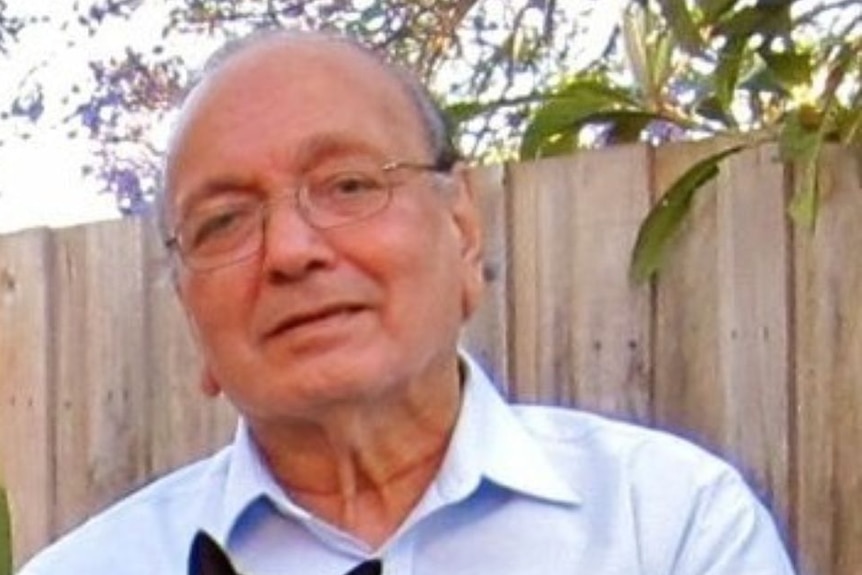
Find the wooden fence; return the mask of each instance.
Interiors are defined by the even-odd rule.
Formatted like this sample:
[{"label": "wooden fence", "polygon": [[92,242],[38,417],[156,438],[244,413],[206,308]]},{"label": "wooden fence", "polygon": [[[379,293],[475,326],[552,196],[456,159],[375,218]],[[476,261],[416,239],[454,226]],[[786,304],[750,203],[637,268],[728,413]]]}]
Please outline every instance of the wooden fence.
[{"label": "wooden fence", "polygon": [[[654,195],[693,161],[722,145],[718,141],[656,149],[632,146],[533,163],[474,170],[485,208],[489,267],[494,277],[483,308],[468,329],[466,340],[515,398],[578,406],[674,430],[737,463],[775,513],[805,575],[859,575],[862,571],[862,262],[862,192],[857,165],[846,150],[832,150],[822,167],[823,203],[816,232],[797,230],[784,217],[793,171],[776,161],[774,148],[766,146],[734,158],[696,200],[693,214],[674,248],[669,266],[655,285],[632,286],[626,274],[635,234]],[[53,231],[40,229],[0,237],[0,480],[11,490],[17,563],[83,517],[153,477],[226,441],[233,429],[233,416],[228,406],[203,399],[196,391],[197,358],[169,284],[162,253],[149,220],[128,220]]]}]

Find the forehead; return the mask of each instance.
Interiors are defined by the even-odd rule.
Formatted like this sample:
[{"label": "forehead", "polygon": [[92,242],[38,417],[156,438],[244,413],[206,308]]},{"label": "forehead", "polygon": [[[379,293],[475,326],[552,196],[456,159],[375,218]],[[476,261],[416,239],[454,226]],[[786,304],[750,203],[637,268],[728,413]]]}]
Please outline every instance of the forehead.
[{"label": "forehead", "polygon": [[301,169],[298,165],[325,142],[328,148],[339,148],[334,139],[342,138],[344,147],[353,145],[378,151],[381,155],[419,155],[427,151],[427,140],[417,107],[400,80],[375,58],[350,44],[332,39],[298,37],[263,40],[227,57],[194,91],[184,107],[171,144],[166,169],[167,194],[176,195],[179,189],[200,184],[189,180],[207,177],[213,169]]},{"label": "forehead", "polygon": [[280,119],[295,127],[332,113],[333,109],[349,111],[364,110],[363,116],[380,121],[399,121],[414,124],[419,122],[418,108],[395,73],[370,54],[347,42],[314,36],[293,38],[288,36],[262,40],[228,56],[193,92],[183,110],[177,132],[176,144],[181,145],[184,134],[199,128],[202,123],[210,120],[214,129],[236,128],[258,117]]}]

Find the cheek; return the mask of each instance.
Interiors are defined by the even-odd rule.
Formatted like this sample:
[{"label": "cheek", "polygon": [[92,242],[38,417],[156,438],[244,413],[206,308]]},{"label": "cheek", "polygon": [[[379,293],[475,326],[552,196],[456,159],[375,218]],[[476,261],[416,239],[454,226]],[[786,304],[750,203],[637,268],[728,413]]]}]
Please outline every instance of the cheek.
[{"label": "cheek", "polygon": [[[428,322],[449,323],[453,314],[460,320],[462,305],[462,282],[458,272],[462,267],[458,258],[458,246],[442,222],[438,221],[433,226],[427,221],[409,228],[396,228],[382,237],[377,249],[372,251],[368,257],[378,259],[379,265],[366,267],[386,289],[390,303],[391,321],[417,323]],[[380,258],[385,256],[385,264]]]},{"label": "cheek", "polygon": [[247,317],[254,298],[254,283],[237,270],[226,269],[203,275],[190,275],[180,283],[180,295],[189,318],[198,338],[205,347],[213,345],[216,339],[232,334],[244,332],[243,317]]}]

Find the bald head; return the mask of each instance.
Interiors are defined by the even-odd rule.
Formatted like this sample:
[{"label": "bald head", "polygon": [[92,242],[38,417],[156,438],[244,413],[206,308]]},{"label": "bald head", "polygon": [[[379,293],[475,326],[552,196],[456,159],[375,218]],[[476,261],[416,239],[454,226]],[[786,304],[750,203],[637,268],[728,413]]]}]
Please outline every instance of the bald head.
[{"label": "bald head", "polygon": [[234,56],[256,46],[269,43],[286,46],[290,43],[303,42],[316,42],[340,45],[350,51],[354,51],[364,55],[376,62],[399,84],[416,107],[416,111],[425,127],[429,141],[441,162],[447,165],[453,164],[459,158],[455,148],[444,117],[434,98],[423,84],[414,75],[364,44],[345,36],[315,32],[305,32],[285,30],[270,30],[252,34],[228,43],[210,57],[203,70],[204,77],[215,72]]},{"label": "bald head", "polygon": [[[235,105],[244,105],[251,111],[258,103],[272,105],[272,97],[280,97],[278,86],[303,84],[316,81],[341,80],[341,91],[359,89],[366,79],[379,88],[376,105],[387,109],[390,116],[409,114],[411,118],[402,118],[406,123],[414,122],[416,135],[423,139],[431,162],[441,170],[449,170],[459,158],[442,113],[425,87],[412,75],[365,46],[345,37],[314,32],[278,31],[254,34],[227,44],[210,58],[184,103],[180,119],[169,147],[165,173],[166,189],[161,193],[171,195],[172,182],[171,171],[183,153],[189,128],[203,116],[212,113],[213,98],[219,97],[218,108],[227,105],[222,95],[232,90],[243,95],[233,99]],[[167,202],[160,196],[158,210],[165,232]],[[252,86],[260,83],[261,79],[267,83],[256,92],[242,89],[242,85]],[[280,105],[290,110],[291,102],[285,99]],[[401,99],[405,106],[391,105]],[[333,93],[332,98],[345,96]]]}]

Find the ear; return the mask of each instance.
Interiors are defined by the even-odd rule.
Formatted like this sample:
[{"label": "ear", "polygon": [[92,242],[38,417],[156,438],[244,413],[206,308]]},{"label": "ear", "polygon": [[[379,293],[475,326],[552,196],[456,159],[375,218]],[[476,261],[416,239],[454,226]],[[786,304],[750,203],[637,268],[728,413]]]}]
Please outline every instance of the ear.
[{"label": "ear", "polygon": [[[205,396],[214,398],[221,394],[221,387],[208,365],[204,364],[201,372],[199,376],[198,386]],[[175,291],[181,307],[186,318],[187,324],[191,332],[193,341],[198,349],[198,353],[202,356],[204,355],[200,344],[200,338],[197,326],[187,307],[177,280],[175,280],[174,285]]]},{"label": "ear", "polygon": [[478,306],[484,289],[483,256],[484,252],[483,229],[478,195],[471,181],[465,164],[459,163],[452,169],[452,177],[455,188],[452,209],[452,214],[459,236],[461,247],[460,253],[462,273],[462,315],[466,322]]},{"label": "ear", "polygon": [[208,534],[203,531],[199,531],[194,538],[191,548],[188,565],[188,575],[239,575],[235,570],[226,554],[221,548]]},{"label": "ear", "polygon": [[209,367],[205,365],[200,375],[199,387],[206,396],[214,398],[221,394],[221,390],[220,385],[213,375]]}]

